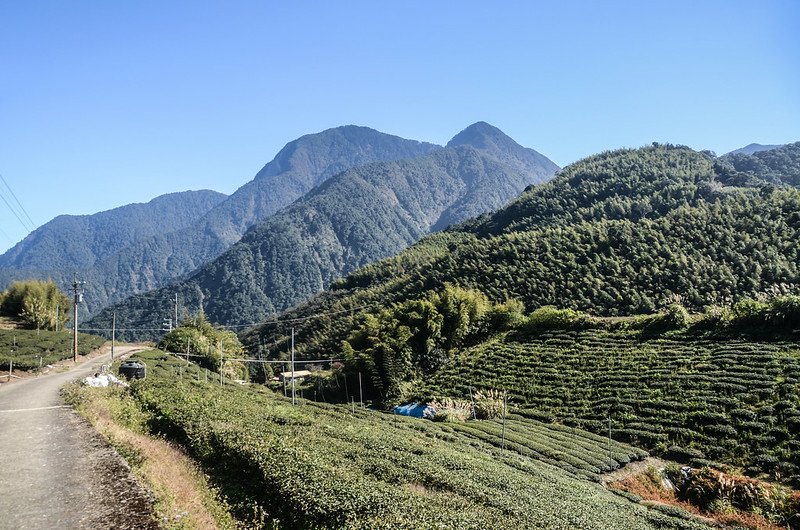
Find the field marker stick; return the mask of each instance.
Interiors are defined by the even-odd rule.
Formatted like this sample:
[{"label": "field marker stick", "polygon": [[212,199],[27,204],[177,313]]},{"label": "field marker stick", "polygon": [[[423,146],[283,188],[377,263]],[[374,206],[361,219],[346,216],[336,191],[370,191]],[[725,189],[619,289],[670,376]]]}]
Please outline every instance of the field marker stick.
[{"label": "field marker stick", "polygon": [[502,430],[502,440],[501,453],[504,452],[505,444],[505,426],[506,422],[507,404],[507,394],[504,389],[503,400],[503,407]]},{"label": "field marker stick", "polygon": [[469,392],[472,405],[473,420],[476,420],[476,415],[475,402],[473,397],[472,388],[473,387],[469,386]]},{"label": "field marker stick", "polygon": [[359,370],[358,376],[359,374],[359,390],[360,400],[360,404],[362,408],[364,407],[363,398],[362,380],[361,376],[361,372]]}]

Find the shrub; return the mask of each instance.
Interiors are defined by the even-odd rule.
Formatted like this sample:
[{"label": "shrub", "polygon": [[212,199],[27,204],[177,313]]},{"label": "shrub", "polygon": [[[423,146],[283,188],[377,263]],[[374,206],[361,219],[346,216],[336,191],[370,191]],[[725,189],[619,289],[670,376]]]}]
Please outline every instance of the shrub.
[{"label": "shrub", "polygon": [[526,331],[530,331],[550,329],[574,329],[579,328],[586,324],[587,320],[587,315],[571,309],[559,309],[552,306],[544,306],[539,308],[529,315],[525,321],[523,326]]},{"label": "shrub", "polygon": [[688,312],[684,306],[678,303],[673,303],[659,313],[645,318],[642,322],[642,331],[648,333],[655,333],[673,330],[679,330],[688,328],[690,323],[690,317]]}]

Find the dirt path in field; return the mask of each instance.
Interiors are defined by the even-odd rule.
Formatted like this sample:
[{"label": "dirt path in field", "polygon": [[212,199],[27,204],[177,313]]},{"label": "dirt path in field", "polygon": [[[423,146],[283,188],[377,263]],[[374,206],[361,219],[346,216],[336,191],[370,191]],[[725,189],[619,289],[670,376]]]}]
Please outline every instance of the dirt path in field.
[{"label": "dirt path in field", "polygon": [[[152,502],[148,493],[138,484],[121,458],[92,428],[70,408],[65,406],[59,392],[62,386],[73,379],[90,375],[110,360],[110,352],[88,360],[71,370],[28,379],[0,387],[0,529],[74,529],[141,529],[158,528],[152,519]],[[121,356],[142,348],[118,347],[115,351]]]}]

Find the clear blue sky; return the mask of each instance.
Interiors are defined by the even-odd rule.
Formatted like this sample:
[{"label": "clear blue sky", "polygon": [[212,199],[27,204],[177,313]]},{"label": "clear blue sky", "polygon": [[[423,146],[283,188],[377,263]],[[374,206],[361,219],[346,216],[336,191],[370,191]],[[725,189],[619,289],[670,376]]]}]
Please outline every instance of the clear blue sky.
[{"label": "clear blue sky", "polygon": [[[800,140],[800,4],[797,0],[629,2],[430,2],[265,2],[0,0],[0,171],[38,226],[61,213],[85,214],[151,198],[167,192],[207,188],[230,193],[250,179],[287,142],[303,134],[352,123],[411,138],[442,143],[474,121],[485,120],[562,165],[601,150],[665,141],[725,152],[749,143],[783,143]],[[0,201],[0,252],[28,234]]]}]

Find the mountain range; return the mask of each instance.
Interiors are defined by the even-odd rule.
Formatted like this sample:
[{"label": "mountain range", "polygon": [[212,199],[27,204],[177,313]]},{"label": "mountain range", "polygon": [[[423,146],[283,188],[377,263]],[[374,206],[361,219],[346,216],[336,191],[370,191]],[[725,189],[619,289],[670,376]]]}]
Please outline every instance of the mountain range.
[{"label": "mountain range", "polygon": [[[67,226],[69,219],[58,218],[40,228],[0,259],[0,289],[17,278],[52,278],[63,286],[69,285],[75,272],[86,282],[86,311],[91,314],[111,303],[121,300],[132,294],[157,288],[213,259],[242,237],[247,229],[300,197],[331,176],[348,168],[372,162],[401,159],[423,155],[442,148],[433,144],[404,139],[359,126],[343,126],[304,136],[287,144],[254,178],[228,197],[214,195],[218,200],[204,208],[187,200],[185,210],[166,211],[161,205],[180,203],[179,197],[175,201],[157,200],[143,206],[105,212],[82,218],[79,227]],[[140,222],[144,225],[140,229],[131,228]],[[78,237],[68,235],[74,232],[84,235]]]},{"label": "mountain range", "polygon": [[335,175],[293,204],[250,229],[242,239],[219,257],[183,279],[156,291],[133,297],[107,308],[86,324],[90,327],[106,328],[113,312],[129,328],[155,328],[172,312],[168,301],[177,293],[183,307],[192,314],[202,308],[211,321],[229,325],[243,325],[261,320],[300,303],[346,273],[379,259],[393,255],[429,233],[501,207],[527,187],[546,182],[559,168],[543,155],[519,145],[495,127],[480,121],[462,131],[445,147],[415,158],[362,165]]}]

